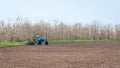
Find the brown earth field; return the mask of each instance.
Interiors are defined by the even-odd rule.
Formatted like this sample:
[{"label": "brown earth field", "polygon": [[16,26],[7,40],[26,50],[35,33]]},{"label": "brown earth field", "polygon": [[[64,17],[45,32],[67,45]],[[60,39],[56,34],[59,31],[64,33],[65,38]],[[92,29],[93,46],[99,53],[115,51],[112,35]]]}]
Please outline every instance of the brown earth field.
[{"label": "brown earth field", "polygon": [[120,42],[83,42],[79,43],[59,43],[47,45],[41,45],[37,46],[31,45],[18,46],[10,47],[0,47],[0,68],[120,68]]}]

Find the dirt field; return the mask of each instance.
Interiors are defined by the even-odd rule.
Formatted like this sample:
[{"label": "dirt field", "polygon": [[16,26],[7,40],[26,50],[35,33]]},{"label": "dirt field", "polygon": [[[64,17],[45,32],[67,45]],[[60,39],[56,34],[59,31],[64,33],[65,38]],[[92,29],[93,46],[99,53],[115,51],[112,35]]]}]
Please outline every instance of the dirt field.
[{"label": "dirt field", "polygon": [[120,42],[110,42],[112,43],[104,42],[105,43],[100,42],[92,43],[94,42],[91,42],[87,43],[64,43],[52,44],[45,46],[33,46],[27,45],[23,46],[9,47],[1,47],[0,50],[0,68],[120,68]]}]

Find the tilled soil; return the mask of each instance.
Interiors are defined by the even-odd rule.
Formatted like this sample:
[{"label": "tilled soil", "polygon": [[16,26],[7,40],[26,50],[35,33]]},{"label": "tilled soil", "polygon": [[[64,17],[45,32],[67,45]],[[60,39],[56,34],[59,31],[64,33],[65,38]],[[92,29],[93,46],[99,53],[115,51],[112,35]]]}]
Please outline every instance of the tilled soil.
[{"label": "tilled soil", "polygon": [[36,46],[32,45],[18,46],[10,47],[0,47],[0,68],[120,68],[120,42],[90,42],[86,43],[81,42],[83,43],[61,43],[46,45],[47,46],[43,45]]}]

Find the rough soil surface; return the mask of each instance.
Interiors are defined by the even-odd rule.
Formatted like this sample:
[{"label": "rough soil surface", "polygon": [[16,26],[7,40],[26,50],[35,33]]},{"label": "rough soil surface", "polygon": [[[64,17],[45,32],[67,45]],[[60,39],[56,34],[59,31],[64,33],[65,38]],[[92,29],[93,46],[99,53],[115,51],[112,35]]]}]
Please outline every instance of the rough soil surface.
[{"label": "rough soil surface", "polygon": [[63,43],[51,44],[46,46],[44,45],[45,46],[38,45],[40,46],[27,45],[23,46],[7,47],[0,47],[0,68],[120,68],[120,42],[98,42],[92,43],[94,42],[91,42],[87,43]]}]

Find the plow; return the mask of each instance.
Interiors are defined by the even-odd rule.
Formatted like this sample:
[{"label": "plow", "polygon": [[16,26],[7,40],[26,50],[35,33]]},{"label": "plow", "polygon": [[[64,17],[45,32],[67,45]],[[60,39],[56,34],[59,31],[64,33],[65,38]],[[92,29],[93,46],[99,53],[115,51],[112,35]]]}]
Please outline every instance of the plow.
[{"label": "plow", "polygon": [[48,45],[48,41],[46,37],[43,37],[39,35],[35,35],[37,36],[33,39],[35,40],[27,40],[26,45]]}]

